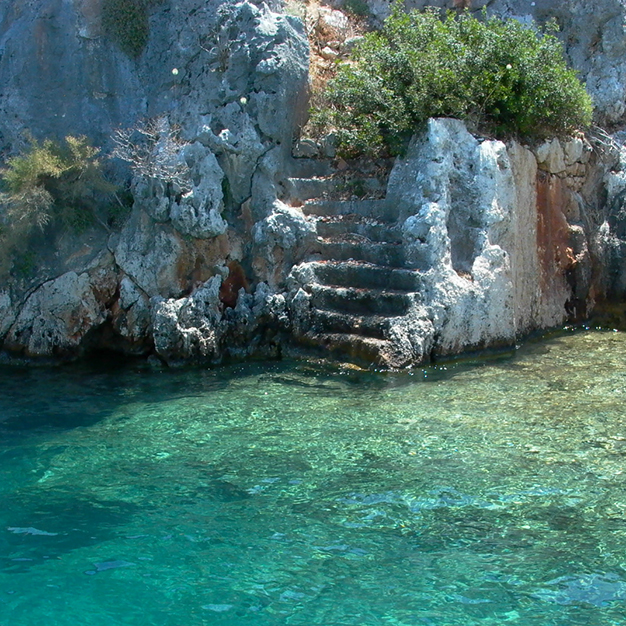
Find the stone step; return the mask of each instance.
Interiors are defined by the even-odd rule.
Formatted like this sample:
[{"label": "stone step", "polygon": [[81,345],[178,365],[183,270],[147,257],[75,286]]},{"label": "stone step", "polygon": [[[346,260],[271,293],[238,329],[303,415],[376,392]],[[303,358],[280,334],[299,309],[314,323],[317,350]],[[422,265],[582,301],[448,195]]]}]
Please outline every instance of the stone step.
[{"label": "stone step", "polygon": [[392,267],[405,267],[405,250],[403,246],[397,243],[362,241],[334,238],[325,239],[319,237],[315,247],[321,255],[323,260],[334,261],[343,261],[354,260]]},{"label": "stone step", "polygon": [[336,171],[331,160],[327,159],[299,158],[294,158],[289,161],[287,174],[289,177],[302,178],[330,177]]},{"label": "stone step", "polygon": [[342,215],[336,216],[321,217],[316,220],[317,234],[323,238],[334,238],[348,234],[353,234],[372,242],[402,243],[402,233],[401,228],[397,225],[390,225],[389,223],[374,219],[355,215]]},{"label": "stone step", "polygon": [[394,291],[387,289],[372,289],[339,287],[317,284],[313,284],[304,288],[311,293],[311,305],[316,308],[360,315],[397,316],[402,316],[406,314],[413,301],[412,296],[406,292]]},{"label": "stone step", "polygon": [[371,365],[387,365],[384,355],[391,345],[387,340],[344,333],[321,333],[309,332],[299,338],[301,342],[312,347],[320,348],[329,351],[335,356],[349,361]]},{"label": "stone step", "polygon": [[285,186],[286,196],[290,202],[304,202],[308,200],[319,198],[326,198],[332,195],[340,193],[344,184],[343,181],[337,178],[320,177],[314,178],[298,178],[292,177],[287,179]]},{"label": "stone step", "polygon": [[318,200],[306,201],[302,207],[302,209],[305,215],[329,216],[342,215],[348,215],[352,214],[365,217],[370,217],[382,221],[392,222],[396,220],[398,216],[397,207],[395,207],[385,199],[339,200]]},{"label": "stone step", "polygon": [[321,283],[338,286],[347,287],[359,286],[365,288],[381,289],[385,288],[397,291],[418,292],[422,289],[423,282],[422,275],[417,271],[396,268],[361,262],[314,262],[309,264],[312,268],[315,275]]},{"label": "stone step", "polygon": [[314,309],[312,311],[312,327],[321,332],[332,332],[346,334],[355,334],[382,339],[386,338],[386,332],[391,318],[385,316],[375,315],[359,315],[342,313],[337,311],[326,309]]},{"label": "stone step", "polygon": [[349,197],[353,195],[359,197],[375,193],[380,194],[384,192],[386,185],[382,184],[377,178],[357,178],[347,181],[342,177],[316,177],[306,178],[292,177],[287,179],[285,186],[286,197],[291,201],[302,202],[314,199],[323,199],[335,196],[342,196]]}]

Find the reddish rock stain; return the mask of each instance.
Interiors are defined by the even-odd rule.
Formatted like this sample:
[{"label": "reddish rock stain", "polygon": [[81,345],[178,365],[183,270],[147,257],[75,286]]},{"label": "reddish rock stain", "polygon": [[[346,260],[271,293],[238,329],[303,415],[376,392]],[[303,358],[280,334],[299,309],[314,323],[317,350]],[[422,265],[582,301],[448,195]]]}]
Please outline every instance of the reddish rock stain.
[{"label": "reddish rock stain", "polygon": [[541,270],[541,283],[542,291],[549,292],[556,284],[561,282],[565,271],[571,267],[574,258],[569,239],[569,227],[563,211],[567,204],[570,192],[563,179],[550,175],[545,172],[539,171],[537,175],[537,247]]},{"label": "reddish rock stain", "polygon": [[220,300],[226,308],[235,308],[237,302],[239,291],[242,288],[247,291],[249,289],[249,285],[243,269],[239,262],[235,261],[228,262],[229,275],[222,283],[219,294]]}]

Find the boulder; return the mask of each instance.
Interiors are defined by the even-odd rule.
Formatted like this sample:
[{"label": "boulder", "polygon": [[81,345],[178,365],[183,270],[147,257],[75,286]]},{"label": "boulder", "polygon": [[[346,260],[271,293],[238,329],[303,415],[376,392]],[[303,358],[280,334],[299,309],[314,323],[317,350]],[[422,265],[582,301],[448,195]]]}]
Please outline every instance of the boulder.
[{"label": "boulder", "polygon": [[252,231],[253,255],[253,262],[257,275],[275,289],[281,287],[292,266],[305,255],[309,246],[315,238],[315,225],[306,219],[301,209],[288,206],[277,200],[274,205],[272,213],[266,218],[256,223]]},{"label": "boulder", "polygon": [[[420,321],[423,331],[415,331],[413,340],[424,345],[415,352],[423,352],[434,341],[434,350],[442,354],[452,354],[473,347],[514,343],[516,338],[536,328],[546,328],[561,324],[568,316],[566,304],[572,296],[564,265],[557,265],[552,257],[560,250],[566,255],[567,229],[561,234],[559,223],[567,224],[558,201],[545,198],[543,204],[537,194],[537,163],[531,151],[513,142],[508,148],[500,141],[481,141],[472,136],[459,120],[429,120],[427,131],[414,139],[405,157],[398,160],[390,175],[388,197],[403,208],[405,215],[402,231],[408,258],[415,268],[423,272],[422,306],[427,310],[432,326]],[[550,252],[540,247],[543,235]]]},{"label": "boulder", "polygon": [[97,300],[88,273],[79,274],[70,271],[54,280],[47,282],[37,289],[26,301],[15,321],[11,327],[5,340],[5,347],[12,351],[31,357],[45,357],[75,355],[78,351],[85,336],[91,331],[105,321],[106,315],[103,304]]},{"label": "boulder", "polygon": [[191,295],[180,299],[155,297],[152,301],[152,329],[156,353],[169,364],[175,364],[180,362],[217,360],[221,356],[219,351],[220,333],[219,322],[221,318],[221,305],[219,297],[219,290],[222,278],[218,275],[211,278]]}]

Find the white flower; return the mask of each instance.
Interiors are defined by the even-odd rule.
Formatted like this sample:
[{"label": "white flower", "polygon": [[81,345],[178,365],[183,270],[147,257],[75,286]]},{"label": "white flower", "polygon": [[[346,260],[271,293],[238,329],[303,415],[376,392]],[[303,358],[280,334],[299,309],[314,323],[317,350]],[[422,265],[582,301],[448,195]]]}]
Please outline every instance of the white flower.
[{"label": "white flower", "polygon": [[506,67],[507,70],[511,70],[512,69],[512,65],[511,64],[507,64]]}]

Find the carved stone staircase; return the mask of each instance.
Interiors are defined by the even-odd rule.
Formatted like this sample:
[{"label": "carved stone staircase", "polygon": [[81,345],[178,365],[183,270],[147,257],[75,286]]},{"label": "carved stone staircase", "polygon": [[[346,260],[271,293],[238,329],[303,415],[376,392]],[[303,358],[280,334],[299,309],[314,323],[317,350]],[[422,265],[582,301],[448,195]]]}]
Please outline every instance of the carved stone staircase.
[{"label": "carved stone staircase", "polygon": [[305,327],[295,338],[299,344],[330,352],[336,357],[346,360],[389,367],[401,367],[409,364],[398,352],[390,336],[391,327],[405,316],[419,296],[421,278],[419,271],[407,269],[398,208],[386,199],[386,171],[381,174],[347,172],[343,175],[334,171],[329,161],[295,158],[292,174],[286,181],[285,201],[293,206],[300,206],[306,218],[314,224],[317,237],[307,259],[292,269],[290,277],[292,289],[299,287],[307,294],[310,305],[310,313]]}]

